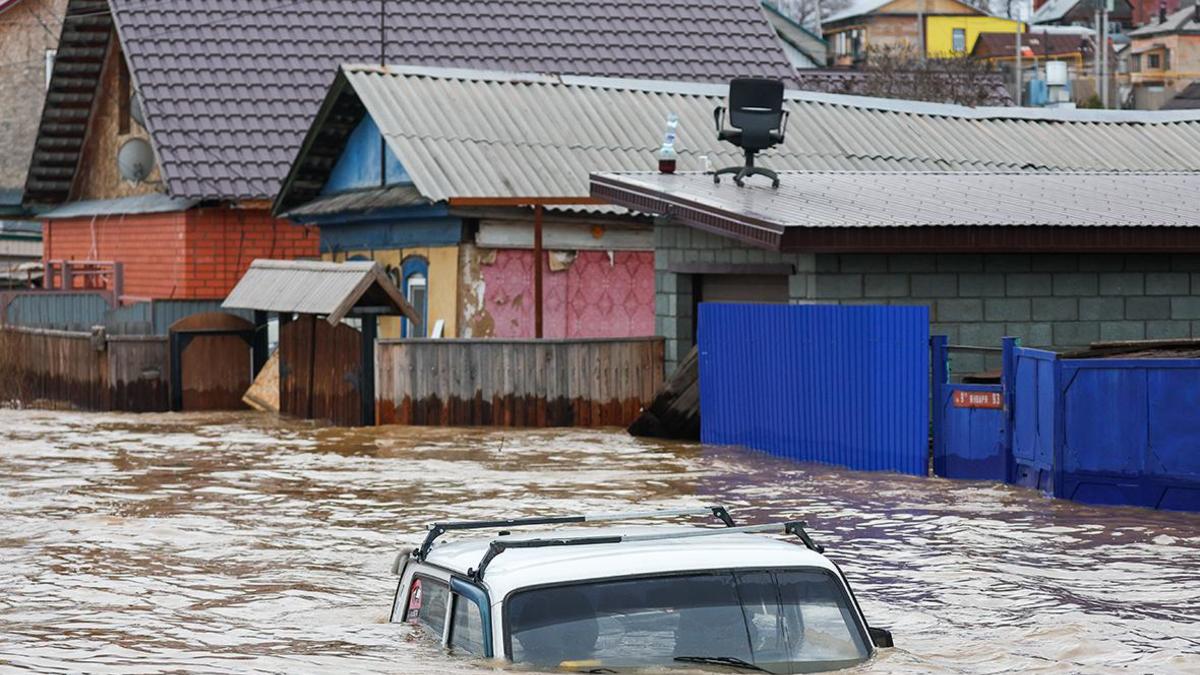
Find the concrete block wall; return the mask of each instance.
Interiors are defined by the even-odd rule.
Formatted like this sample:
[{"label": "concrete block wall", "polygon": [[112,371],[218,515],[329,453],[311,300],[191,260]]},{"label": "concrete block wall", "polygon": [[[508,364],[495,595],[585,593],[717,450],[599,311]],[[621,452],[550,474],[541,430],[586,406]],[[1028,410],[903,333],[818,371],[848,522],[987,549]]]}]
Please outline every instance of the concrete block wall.
[{"label": "concrete block wall", "polygon": [[684,226],[660,223],[655,226],[655,326],[657,334],[665,338],[665,364],[667,374],[673,372],[679,361],[691,347],[694,323],[696,319],[693,315],[693,275],[672,273],[669,269],[673,264],[698,263],[747,265],[766,264],[791,264],[795,272],[789,279],[789,295],[792,302],[811,302],[814,290],[812,279],[815,266],[815,257],[811,254],[787,254],[739,245],[731,239]]},{"label": "concrete block wall", "polygon": [[[1136,254],[1026,254],[852,255],[817,255],[815,283],[815,300],[845,304],[920,304],[930,306],[932,333],[948,335],[952,344],[997,346],[1005,335],[1020,337],[1025,346],[1070,350],[1103,341],[1200,337],[1200,255]],[[998,366],[998,360],[972,355],[955,355],[955,370],[960,373]]]},{"label": "concrete block wall", "polygon": [[[952,344],[999,346],[1002,336],[1019,336],[1025,346],[1070,350],[1099,341],[1200,337],[1200,254],[785,254],[742,246],[726,238],[682,226],[656,225],[656,329],[666,340],[668,374],[692,345],[692,276],[667,271],[675,263],[791,263],[796,271],[790,279],[791,301],[843,304],[925,305],[930,308],[932,333],[948,335]],[[957,354],[953,368],[960,373],[998,367],[998,359],[985,359],[977,354]]]}]

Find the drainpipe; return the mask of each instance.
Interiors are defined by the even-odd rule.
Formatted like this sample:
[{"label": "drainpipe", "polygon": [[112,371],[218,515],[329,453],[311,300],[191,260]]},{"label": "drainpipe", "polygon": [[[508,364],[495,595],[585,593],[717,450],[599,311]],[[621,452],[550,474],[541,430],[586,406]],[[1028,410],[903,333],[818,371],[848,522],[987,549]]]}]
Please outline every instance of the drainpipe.
[{"label": "drainpipe", "polygon": [[1017,107],[1021,107],[1023,99],[1022,48],[1022,25],[1019,21],[1016,33],[1015,73],[1016,81],[1016,93],[1015,102]]},{"label": "drainpipe", "polygon": [[[1102,31],[1101,18],[1101,10],[1098,4],[1094,14],[1096,41],[1096,47],[1094,51],[1094,73],[1096,85],[1096,92],[1097,96],[1102,96],[1101,91],[1101,82],[1102,74],[1101,65],[1104,46],[1101,40]],[[1102,108],[1103,106],[1103,99],[1101,98]]]},{"label": "drainpipe", "polygon": [[534,284],[535,306],[535,338],[539,339],[543,338],[543,267],[542,263],[543,255],[543,205],[539,203],[534,208],[534,240],[533,244],[534,258]]},{"label": "drainpipe", "polygon": [[1107,66],[1108,20],[1108,15],[1107,4],[1104,4],[1101,13],[1101,24],[1100,43],[1098,51],[1098,55],[1100,62],[1100,98],[1102,108],[1108,109],[1108,70]]}]

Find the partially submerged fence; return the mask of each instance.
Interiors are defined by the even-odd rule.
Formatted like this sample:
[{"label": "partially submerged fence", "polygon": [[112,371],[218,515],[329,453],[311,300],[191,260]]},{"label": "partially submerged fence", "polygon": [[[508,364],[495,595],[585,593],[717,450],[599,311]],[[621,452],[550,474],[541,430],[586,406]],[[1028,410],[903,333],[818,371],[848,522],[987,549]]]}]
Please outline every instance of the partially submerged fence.
[{"label": "partially submerged fence", "polygon": [[77,408],[89,410],[120,410],[138,412],[163,411],[168,409],[168,346],[166,337],[146,336],[109,336],[102,332],[90,333],[16,327],[0,328],[0,395],[5,401],[59,408]]},{"label": "partially submerged fence", "polygon": [[664,344],[662,338],[623,338],[558,340],[440,339],[381,340],[376,344],[376,416],[379,424],[533,426],[626,426],[636,418],[642,407],[649,404],[663,380]]},{"label": "partially submerged fence", "polygon": [[1131,505],[1174,510],[1200,510],[1200,358],[1066,358],[1055,352],[1020,347],[1013,338],[1004,339],[1001,385],[950,384],[946,365],[949,352],[944,338],[934,338],[934,469],[938,475],[954,478],[994,479],[1041,490],[1053,496],[1089,503]]},{"label": "partially submerged fence", "polygon": [[927,307],[842,306],[701,303],[699,313],[701,439],[706,443],[743,445],[791,459],[832,464],[860,470],[888,470],[917,475],[928,473],[929,367],[929,320]]}]

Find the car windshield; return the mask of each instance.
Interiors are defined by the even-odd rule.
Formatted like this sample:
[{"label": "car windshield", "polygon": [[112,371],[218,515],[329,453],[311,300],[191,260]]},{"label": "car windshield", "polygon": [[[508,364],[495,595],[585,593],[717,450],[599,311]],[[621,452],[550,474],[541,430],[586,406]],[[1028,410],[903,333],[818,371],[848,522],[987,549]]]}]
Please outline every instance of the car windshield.
[{"label": "car windshield", "polygon": [[698,664],[712,664],[730,669],[759,670],[775,673],[813,672],[848,667],[869,658],[870,650],[840,582],[825,570],[799,569],[795,570],[710,572],[681,575],[609,580],[527,590],[513,594],[505,607],[512,660],[542,667],[603,668],[674,666],[696,668]]}]

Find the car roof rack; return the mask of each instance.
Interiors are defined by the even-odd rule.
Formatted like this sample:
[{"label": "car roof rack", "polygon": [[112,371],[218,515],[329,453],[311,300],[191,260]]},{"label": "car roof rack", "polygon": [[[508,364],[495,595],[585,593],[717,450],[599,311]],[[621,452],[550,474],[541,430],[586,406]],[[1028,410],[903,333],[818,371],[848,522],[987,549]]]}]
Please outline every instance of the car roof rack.
[{"label": "car roof rack", "polygon": [[638,542],[683,539],[739,533],[766,533],[771,532],[793,535],[799,538],[807,548],[818,553],[824,553],[824,547],[815,543],[805,529],[808,524],[804,521],[787,521],[747,526],[732,526],[724,528],[696,528],[691,531],[679,531],[668,533],[648,533],[527,539],[501,539],[493,540],[477,568],[468,570],[467,575],[477,582],[481,581],[488,566],[499,555],[508,549],[517,549]]},{"label": "car roof rack", "polygon": [[493,529],[522,526],[595,522],[608,522],[655,518],[683,516],[709,516],[719,519],[729,528],[735,527],[735,522],[723,505],[708,505],[706,506],[677,509],[641,511],[620,513],[601,513],[488,520],[437,522],[429,526],[429,531],[424,541],[415,553],[415,559],[422,561],[426,559],[436,539],[447,532],[460,530]]}]

